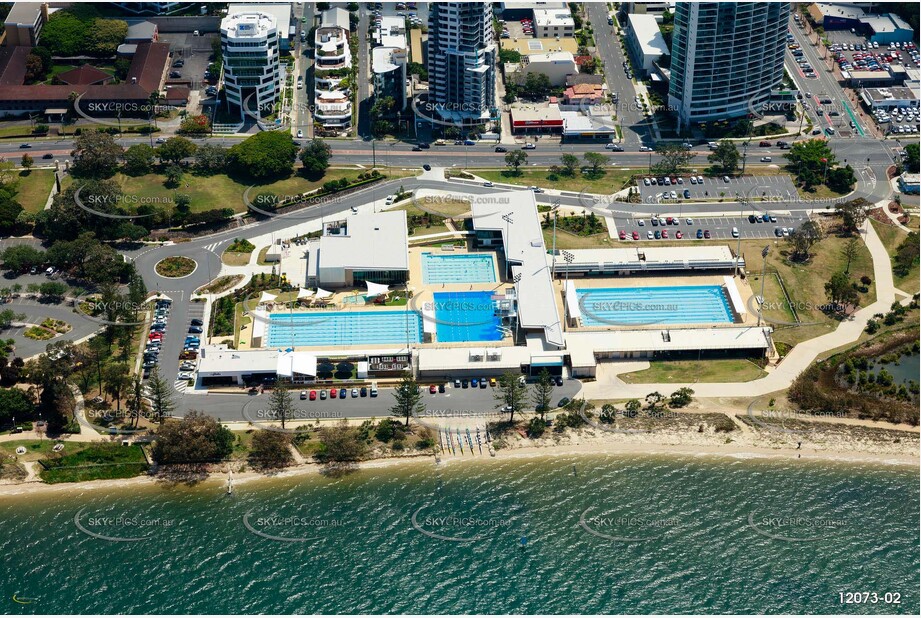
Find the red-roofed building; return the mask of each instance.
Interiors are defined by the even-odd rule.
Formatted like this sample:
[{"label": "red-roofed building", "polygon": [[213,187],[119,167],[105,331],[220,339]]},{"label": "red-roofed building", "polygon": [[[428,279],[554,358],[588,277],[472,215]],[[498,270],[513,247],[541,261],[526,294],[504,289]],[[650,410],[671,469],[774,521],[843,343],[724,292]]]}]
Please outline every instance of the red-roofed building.
[{"label": "red-roofed building", "polygon": [[90,85],[103,83],[112,79],[110,75],[88,64],[84,64],[83,66],[67,71],[56,76],[57,81],[61,82],[68,85]]},{"label": "red-roofed building", "polygon": [[603,100],[604,94],[603,86],[599,84],[581,83],[566,88],[564,92],[564,104],[569,105],[594,105],[599,103]]},{"label": "red-roofed building", "polygon": [[[119,84],[94,83],[73,83],[58,85],[24,85],[25,69],[25,60],[31,48],[25,47],[1,48],[0,54],[0,115],[44,112],[49,109],[71,109],[71,96],[76,95],[81,110],[89,115],[114,116],[120,112],[125,117],[147,117],[144,107],[149,104],[150,94],[161,91],[169,66],[169,43],[139,43],[125,80]],[[70,78],[79,82],[106,74],[92,67],[88,70],[82,67],[61,75],[73,74]]]}]

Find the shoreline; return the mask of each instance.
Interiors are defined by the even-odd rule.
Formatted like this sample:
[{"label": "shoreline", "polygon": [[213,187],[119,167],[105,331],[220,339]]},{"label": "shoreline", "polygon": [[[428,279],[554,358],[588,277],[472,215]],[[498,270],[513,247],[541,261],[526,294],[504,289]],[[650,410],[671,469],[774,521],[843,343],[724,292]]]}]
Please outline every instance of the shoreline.
[{"label": "shoreline", "polygon": [[[402,465],[454,465],[466,463],[580,456],[662,456],[684,458],[714,458],[738,461],[777,461],[784,460],[814,463],[867,464],[876,466],[921,467],[921,460],[917,454],[890,453],[886,454],[866,452],[784,448],[773,448],[740,444],[670,444],[606,442],[602,443],[580,443],[498,449],[495,456],[484,455],[441,455],[437,464],[431,455],[382,458],[364,461],[355,465],[354,470],[382,469]],[[28,496],[60,494],[139,487],[154,487],[167,484],[161,477],[139,476],[125,479],[84,481],[75,483],[48,484],[37,482],[0,484],[0,499]],[[272,474],[250,471],[232,473],[234,486],[256,482],[323,474],[324,465],[315,463],[295,464]],[[230,474],[223,472],[209,472],[206,477],[193,484],[200,485],[206,483],[225,482]],[[186,487],[191,486],[185,483],[177,483]]]}]

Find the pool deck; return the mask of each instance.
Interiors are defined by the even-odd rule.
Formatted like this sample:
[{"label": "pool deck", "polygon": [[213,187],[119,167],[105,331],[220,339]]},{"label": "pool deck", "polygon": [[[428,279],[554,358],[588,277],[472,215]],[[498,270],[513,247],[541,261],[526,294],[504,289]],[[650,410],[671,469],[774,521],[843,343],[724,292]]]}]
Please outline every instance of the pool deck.
[{"label": "pool deck", "polygon": [[[509,282],[504,282],[502,276],[504,261],[501,253],[490,251],[470,251],[465,248],[456,247],[452,250],[443,250],[440,244],[422,245],[409,248],[409,275],[408,288],[412,293],[409,310],[419,311],[424,303],[434,302],[434,293],[449,292],[475,292],[479,291],[500,292],[513,285]],[[494,277],[497,281],[489,283],[458,283],[424,284],[422,261],[422,253],[441,255],[487,254],[493,256]],[[356,295],[364,293],[365,289],[361,287],[336,290],[325,306],[312,306],[293,310],[297,312],[347,312],[400,311],[406,307],[400,306],[387,306],[350,302]],[[352,346],[295,346],[297,351],[327,351],[334,349],[344,352],[353,352],[358,348],[370,350],[392,350],[403,345],[401,341],[388,344],[356,344]],[[238,350],[254,349],[252,343],[253,328],[251,323],[240,331],[238,338]],[[430,343],[414,343],[412,347],[469,347],[472,343],[468,341],[451,342],[436,342]],[[502,340],[486,342],[491,347],[513,345],[510,337]],[[282,307],[268,311],[269,315],[275,314],[282,315],[289,311]]]},{"label": "pool deck", "polygon": [[[570,283],[581,289],[656,287],[697,286],[715,285],[722,286],[726,283],[723,274],[680,274],[673,276],[643,277],[626,276],[570,278]],[[734,280],[746,310],[741,322],[729,323],[708,323],[701,325],[708,328],[721,327],[753,326],[757,324],[757,316],[748,309],[754,303],[750,300],[754,293],[746,280],[736,277]],[[554,279],[555,298],[560,315],[564,315],[564,293],[565,279]],[[616,330],[616,327],[590,327],[568,328],[572,331],[597,331]],[[661,330],[662,324],[630,325],[629,330],[651,329]],[[692,324],[685,324],[679,326],[695,326]]]}]

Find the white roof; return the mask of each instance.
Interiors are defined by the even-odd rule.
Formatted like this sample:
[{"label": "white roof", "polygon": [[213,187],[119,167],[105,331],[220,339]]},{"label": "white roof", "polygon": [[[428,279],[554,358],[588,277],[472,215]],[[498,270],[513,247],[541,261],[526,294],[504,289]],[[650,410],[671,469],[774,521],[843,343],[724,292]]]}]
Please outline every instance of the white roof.
[{"label": "white roof", "polygon": [[405,47],[380,46],[372,49],[372,69],[374,73],[386,73],[398,68],[402,63],[399,64],[394,61],[398,59],[393,56],[398,55],[402,52],[402,58],[405,62],[406,57],[405,52]]},{"label": "white roof", "polygon": [[646,351],[669,352],[701,350],[762,349],[769,347],[769,336],[772,331],[771,327],[715,327],[711,328],[662,328],[602,331],[567,331],[567,348],[571,354],[586,358],[589,350],[594,354],[610,352],[642,352]]},{"label": "white roof", "polygon": [[574,26],[574,20],[568,8],[568,7],[560,9],[536,9],[533,11],[535,23],[539,26]]},{"label": "white roof", "polygon": [[602,116],[586,114],[576,111],[561,111],[560,115],[563,121],[564,133],[575,133],[587,131],[608,131],[612,133],[616,131],[615,124],[608,116]]},{"label": "white roof", "polygon": [[209,376],[217,374],[229,374],[237,372],[270,371],[276,368],[279,354],[278,349],[233,350],[222,345],[218,346],[205,346],[201,348],[198,370],[199,375]]},{"label": "white roof", "polygon": [[639,44],[643,54],[648,56],[663,55],[668,55],[669,51],[654,15],[650,14],[638,14],[632,13],[628,15],[628,27]]},{"label": "white roof", "polygon": [[292,14],[292,5],[289,3],[253,3],[249,4],[233,4],[229,5],[227,15],[231,16],[235,13],[254,13],[258,12],[270,15],[273,19],[281,36],[286,36],[290,29]]},{"label": "white roof", "polygon": [[397,16],[383,16],[381,20],[381,26],[379,32],[379,44],[386,47],[399,47],[406,48],[407,42],[405,28],[406,24],[404,18]]},{"label": "white roof", "polygon": [[331,8],[321,13],[321,27],[338,27],[344,29],[347,33],[350,29],[349,18],[349,13],[346,9],[340,8]]},{"label": "white roof", "polygon": [[[431,372],[461,370],[482,370],[486,372],[493,372],[505,370],[518,370],[522,364],[529,364],[531,360],[531,354],[525,346],[504,346],[493,348],[480,348],[472,349],[468,347],[446,348],[422,348],[418,349],[419,370]],[[478,354],[479,360],[471,360],[471,353]]]},{"label": "white roof", "polygon": [[[550,263],[544,242],[534,194],[530,190],[489,193],[482,199],[472,201],[473,227],[478,230],[495,230],[501,232],[506,256],[512,266],[512,276],[521,278],[515,285],[518,298],[519,325],[526,329],[543,329],[547,342],[560,347],[565,343],[551,279]],[[502,218],[506,215],[511,220],[510,224]]]},{"label": "white roof", "polygon": [[279,377],[293,377],[295,374],[309,376],[316,376],[317,368],[317,356],[306,352],[283,352],[278,355],[276,368],[276,372]]},{"label": "white roof", "polygon": [[[693,267],[700,268],[704,267],[719,268],[731,267],[735,265],[735,258],[727,245],[715,246],[685,247],[640,247],[581,249],[568,250],[575,258],[570,266],[574,271],[579,265],[596,267],[603,264],[609,269],[618,267],[639,270],[662,270],[672,268],[684,269]],[[566,268],[566,263],[557,260],[557,269]],[[744,260],[740,259],[740,265],[744,265]]]},{"label": "white roof", "polygon": [[327,235],[320,238],[318,260],[320,269],[333,268],[388,270],[408,270],[409,266],[407,243],[408,235],[405,211],[389,211],[352,217],[348,218],[346,235]]}]

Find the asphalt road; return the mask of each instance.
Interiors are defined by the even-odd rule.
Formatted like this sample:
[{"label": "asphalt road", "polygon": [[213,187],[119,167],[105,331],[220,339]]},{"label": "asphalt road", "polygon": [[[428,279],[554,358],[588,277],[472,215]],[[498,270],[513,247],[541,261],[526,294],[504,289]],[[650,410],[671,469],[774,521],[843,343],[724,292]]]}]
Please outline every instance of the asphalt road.
[{"label": "asphalt road", "polygon": [[20,297],[0,305],[0,310],[12,310],[26,315],[25,322],[30,323],[39,323],[46,318],[60,320],[68,324],[72,327],[71,331],[48,340],[40,341],[23,337],[24,327],[13,327],[0,331],[0,335],[3,339],[12,338],[15,342],[15,354],[25,359],[39,354],[45,351],[48,344],[61,340],[73,341],[81,339],[94,333],[102,327],[101,323],[89,319],[83,315],[74,311],[71,307],[65,304],[56,304],[40,303],[34,300]]},{"label": "asphalt road", "polygon": [[[422,401],[425,407],[421,416],[429,422],[442,426],[451,426],[452,419],[472,418],[497,412],[497,403],[493,389],[456,388],[449,382],[445,393],[429,394],[426,388]],[[295,402],[294,419],[306,422],[318,419],[385,417],[390,416],[390,409],[395,403],[392,389],[381,389],[378,397],[353,398],[349,392],[346,399],[299,400],[298,391],[294,391]],[[241,388],[241,394],[219,394],[205,395],[185,394],[178,412],[187,409],[203,410],[223,421],[247,421],[256,424],[273,419],[269,392],[258,395],[247,395]],[[564,380],[563,386],[554,388],[551,400],[555,406],[562,397],[572,398],[582,389],[579,380]],[[305,388],[307,392],[320,389]]]},{"label": "asphalt road", "polygon": [[607,25],[608,13],[607,3],[586,3],[585,7],[589,20],[594,27],[596,48],[603,64],[606,82],[610,93],[615,93],[619,96],[618,103],[613,105],[623,131],[624,143],[628,149],[633,149],[645,142],[652,142],[649,138],[651,134],[650,120],[643,115],[641,109],[633,104],[636,91],[632,82],[625,74],[623,63],[627,60],[622,51],[618,39],[613,33],[614,26]]}]

